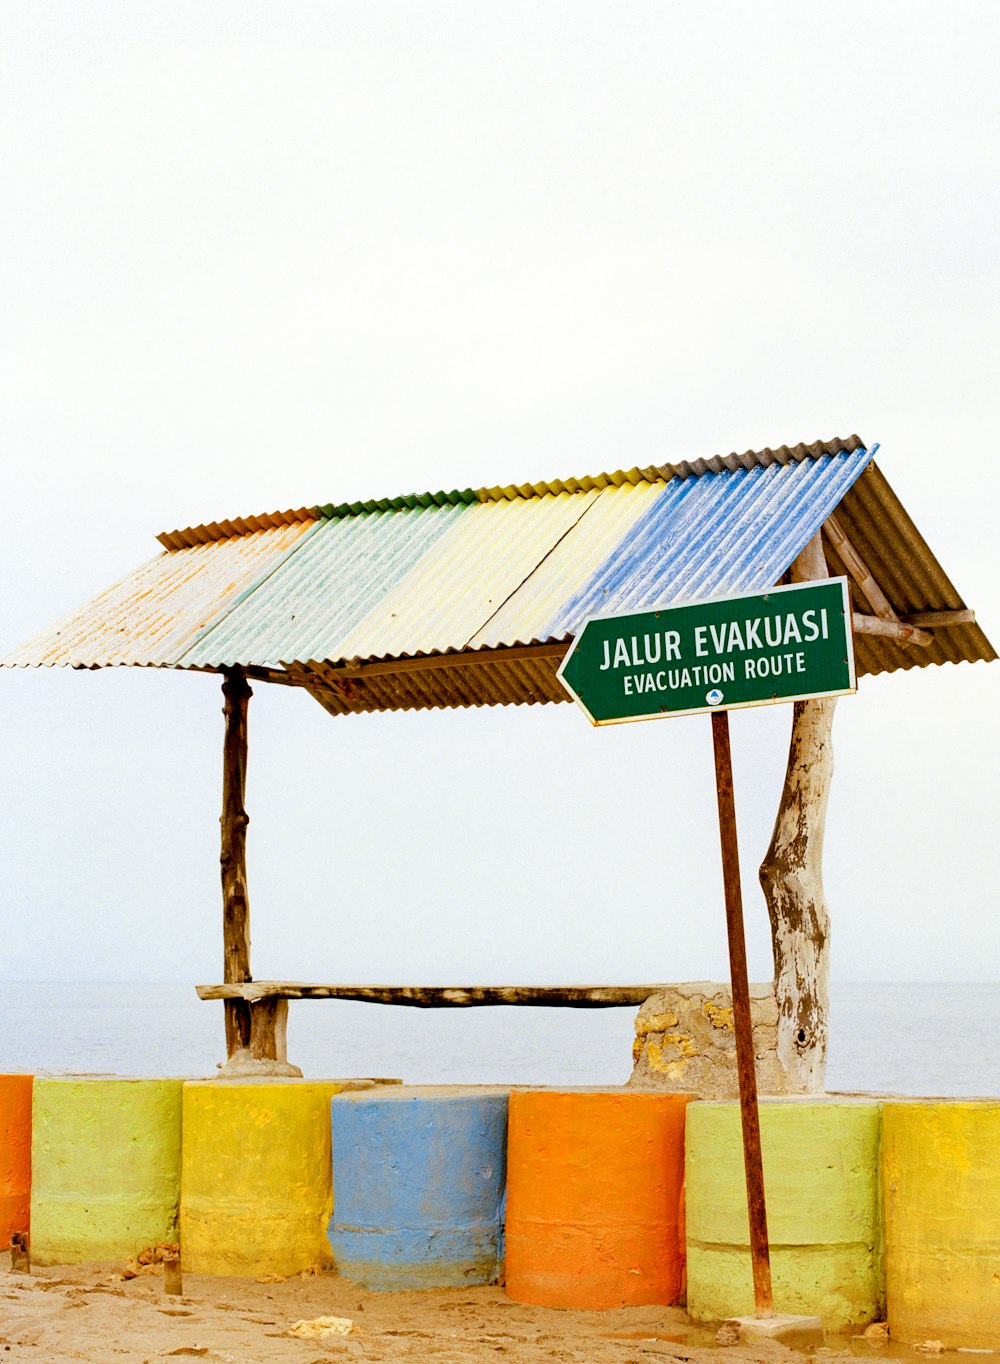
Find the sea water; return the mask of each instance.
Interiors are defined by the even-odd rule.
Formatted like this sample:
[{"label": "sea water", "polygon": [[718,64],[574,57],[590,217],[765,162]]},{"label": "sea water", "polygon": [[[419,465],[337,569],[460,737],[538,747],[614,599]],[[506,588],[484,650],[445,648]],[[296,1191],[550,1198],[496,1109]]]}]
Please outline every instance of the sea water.
[{"label": "sea water", "polygon": [[[428,1010],[337,1001],[290,1002],[288,1056],[308,1076],[384,1076],[419,1083],[620,1084],[629,1078],[635,1008],[597,1010],[521,1007]],[[190,984],[0,983],[0,1071],[62,1072],[74,1071],[145,1075],[211,1076],[224,1054],[223,1005],[199,1000]],[[1000,984],[841,984],[832,988],[828,1089],[946,1096],[1000,1096],[1000,1048],[996,1042]]]}]

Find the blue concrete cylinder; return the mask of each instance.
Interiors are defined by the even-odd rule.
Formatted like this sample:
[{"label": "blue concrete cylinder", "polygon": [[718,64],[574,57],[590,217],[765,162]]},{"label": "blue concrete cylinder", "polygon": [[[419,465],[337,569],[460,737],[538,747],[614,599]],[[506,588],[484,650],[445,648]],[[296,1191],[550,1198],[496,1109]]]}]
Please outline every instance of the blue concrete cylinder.
[{"label": "blue concrete cylinder", "polygon": [[503,1266],[503,1204],[505,1191],[508,1090],[494,1087],[393,1087],[382,1090],[338,1094],[331,1102],[334,1207],[328,1230],[337,1272],[369,1288],[388,1291],[489,1284],[498,1281]]}]

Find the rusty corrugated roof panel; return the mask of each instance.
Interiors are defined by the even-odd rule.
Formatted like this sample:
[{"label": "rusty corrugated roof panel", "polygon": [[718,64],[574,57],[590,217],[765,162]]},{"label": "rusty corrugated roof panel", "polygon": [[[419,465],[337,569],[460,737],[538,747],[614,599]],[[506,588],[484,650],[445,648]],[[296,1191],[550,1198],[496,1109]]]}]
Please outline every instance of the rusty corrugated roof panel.
[{"label": "rusty corrugated roof panel", "polygon": [[511,704],[534,704],[569,701],[569,696],[555,675],[565,646],[560,651],[504,649],[418,660],[431,666],[419,668],[404,664],[394,671],[386,666],[370,665],[351,671],[323,664],[293,665],[289,673],[333,715],[365,712]]},{"label": "rusty corrugated roof panel", "polygon": [[287,525],[161,554],[57,624],[0,660],[4,666],[67,666],[91,668],[124,665],[173,666],[201,633],[225,615],[247,592],[273,572],[291,548],[301,542],[318,522]]},{"label": "rusty corrugated roof panel", "polygon": [[[965,609],[965,604],[878,467],[873,463],[849,490],[837,510],[837,519],[901,619],[918,612]],[[874,674],[950,662],[996,660],[996,652],[978,623],[933,628],[931,644],[925,647],[907,647],[880,636],[860,635],[855,636],[856,663],[859,674]],[[828,541],[825,546],[832,572],[845,572],[834,547]],[[871,609],[852,584],[854,609],[867,614]]]},{"label": "rusty corrugated roof panel", "polygon": [[289,510],[190,527],[182,530],[160,532],[155,538],[168,550],[190,547],[236,536],[249,534],[255,531],[312,522],[320,518],[315,509],[302,508],[297,510]]}]

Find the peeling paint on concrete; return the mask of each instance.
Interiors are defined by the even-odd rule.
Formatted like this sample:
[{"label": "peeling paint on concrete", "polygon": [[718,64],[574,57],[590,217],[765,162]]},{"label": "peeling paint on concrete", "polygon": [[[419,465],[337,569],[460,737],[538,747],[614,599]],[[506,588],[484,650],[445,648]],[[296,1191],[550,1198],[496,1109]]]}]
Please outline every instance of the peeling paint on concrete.
[{"label": "peeling paint on concrete", "polygon": [[[694,1093],[707,1098],[732,1098],[738,1091],[731,992],[728,986],[710,982],[670,985],[644,1003],[636,1018],[633,1051],[634,1070],[629,1083],[632,1088],[667,1089]],[[765,1094],[785,1094],[795,1087],[777,1059],[778,1010],[771,985],[751,985],[751,1011],[759,1090]]]}]

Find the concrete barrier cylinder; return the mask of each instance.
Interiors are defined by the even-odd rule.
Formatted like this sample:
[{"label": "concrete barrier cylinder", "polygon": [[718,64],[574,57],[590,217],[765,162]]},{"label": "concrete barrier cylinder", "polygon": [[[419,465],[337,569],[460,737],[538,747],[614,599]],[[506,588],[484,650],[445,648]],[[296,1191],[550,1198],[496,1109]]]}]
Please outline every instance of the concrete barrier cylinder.
[{"label": "concrete barrier cylinder", "polygon": [[494,1284],[502,1269],[502,1205],[505,1186],[508,1089],[492,1087],[395,1087],[381,1091],[340,1095],[331,1100],[331,1117],[334,1206],[328,1234],[338,1273],[377,1291]]},{"label": "concrete barrier cylinder", "polygon": [[[760,1103],[760,1121],[775,1311],[820,1316],[827,1330],[868,1324],[879,1316],[883,1298],[879,1188],[879,1106],[874,1102],[780,1099]],[[754,1305],[739,1104],[701,1101],[689,1107],[687,1130],[687,1253],[688,1313],[696,1320],[713,1320],[753,1313]]]},{"label": "concrete barrier cylinder", "polygon": [[949,1349],[1000,1350],[1000,1103],[993,1101],[886,1102],[883,1115],[883,1197],[884,1201],[887,1313],[892,1343],[915,1344],[934,1339]]},{"label": "concrete barrier cylinder", "polygon": [[626,1090],[517,1091],[511,1092],[508,1171],[506,1292],[517,1301],[556,1307],[607,1308],[629,1305],[677,1303],[683,1288],[683,1238],[684,1117],[690,1096]]},{"label": "concrete barrier cylinder", "polygon": [[125,1258],[158,1241],[176,1242],[180,1168],[182,1080],[66,1077],[36,1077],[33,1086],[31,1220],[31,1257],[42,1265]]},{"label": "concrete barrier cylinder", "polygon": [[289,1275],[314,1266],[323,1267],[331,1264],[326,1232],[331,1206],[329,1102],[340,1087],[336,1082],[291,1080],[227,1081],[188,1081],[183,1094],[183,1162],[180,1209],[183,1272],[254,1277],[265,1274]]},{"label": "concrete barrier cylinder", "polygon": [[19,1074],[0,1075],[0,1249],[6,1249],[14,1232],[28,1232],[30,1217],[32,1076]]}]

